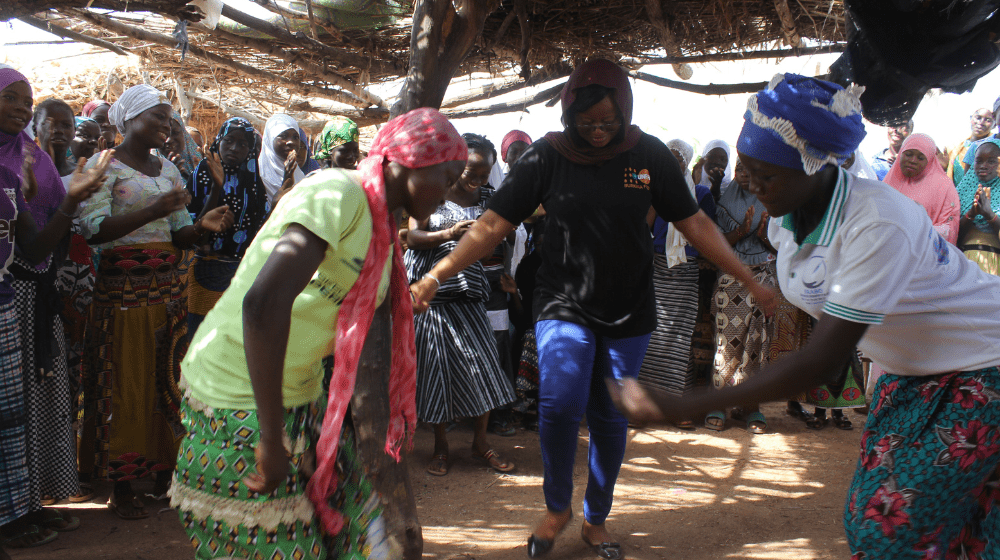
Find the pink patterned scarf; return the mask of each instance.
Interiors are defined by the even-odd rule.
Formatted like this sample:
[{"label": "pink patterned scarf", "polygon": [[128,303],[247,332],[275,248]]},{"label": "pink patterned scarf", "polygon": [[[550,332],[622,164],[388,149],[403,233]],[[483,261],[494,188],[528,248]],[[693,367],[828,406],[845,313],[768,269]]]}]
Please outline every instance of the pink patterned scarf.
[{"label": "pink patterned scarf", "polygon": [[353,394],[359,358],[373,318],[381,273],[391,243],[394,249],[390,290],[392,313],[392,361],[389,385],[390,420],[385,450],[398,461],[404,440],[410,445],[416,424],[416,365],[412,306],[396,221],[388,211],[383,166],[386,161],[393,161],[412,170],[451,161],[466,161],[468,153],[465,142],[446,117],[434,109],[420,108],[391,120],[378,133],[368,157],[358,165],[372,218],[373,230],[370,245],[359,277],[341,305],[337,322],[334,364],[327,408],[317,448],[317,469],[308,486],[308,495],[325,530],[330,534],[337,534],[343,525],[343,515],[329,506],[328,499],[336,489],[338,480],[335,471],[336,456],[344,416]]}]

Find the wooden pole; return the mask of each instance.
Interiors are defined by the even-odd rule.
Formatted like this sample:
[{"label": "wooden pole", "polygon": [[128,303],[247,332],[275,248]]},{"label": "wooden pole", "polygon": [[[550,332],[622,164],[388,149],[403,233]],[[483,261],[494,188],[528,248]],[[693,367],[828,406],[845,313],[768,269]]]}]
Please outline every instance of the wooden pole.
[{"label": "wooden pole", "polygon": [[572,72],[572,68],[565,65],[560,65],[555,67],[550,67],[534,72],[528,80],[517,80],[499,85],[491,83],[467,92],[461,95],[444,100],[441,105],[442,108],[450,108],[499,96],[528,87],[536,86],[552,80],[568,77]]},{"label": "wooden pole", "polygon": [[[673,33],[664,19],[662,11],[661,0],[646,0],[646,11],[650,22],[656,30],[660,37],[661,43],[668,54],[675,57],[681,55],[681,50]],[[673,68],[676,75],[686,80],[692,78],[692,70],[688,63],[673,63]]]},{"label": "wooden pole", "polygon": [[460,110],[447,110],[442,112],[451,119],[458,119],[499,114],[525,110],[529,106],[534,105],[548,101],[553,98],[558,98],[566,82],[562,82],[557,85],[538,93],[527,100],[518,102],[499,103],[489,107]]},{"label": "wooden pole", "polygon": [[332,47],[310,38],[303,34],[294,34],[268,22],[251,16],[240,10],[224,4],[222,15],[250,28],[296,47],[306,49],[329,60],[333,61],[362,70],[367,70],[397,76],[402,75],[402,70],[392,63],[374,56],[367,56],[355,53],[349,50]]},{"label": "wooden pole", "polygon": [[[241,73],[266,79],[271,82],[283,83],[287,89],[329,99],[350,105],[357,105],[360,101],[354,96],[342,91],[332,90],[308,84],[240,63],[233,60],[207,51],[194,45],[189,45],[188,53],[196,57],[234,70]],[[86,10],[74,9],[71,13],[101,27],[141,40],[155,43],[172,48],[176,45],[176,39],[163,35],[118,22],[110,18]]]},{"label": "wooden pole", "polygon": [[674,56],[658,58],[640,59],[635,61],[639,65],[689,63],[693,64],[698,63],[731,61],[808,56],[819,54],[840,53],[844,51],[847,43],[837,43],[816,47],[793,48],[759,51],[753,51],[687,56]]},{"label": "wooden pole", "polygon": [[651,75],[641,72],[631,72],[630,75],[636,79],[646,81],[658,85],[691,92],[712,95],[721,95],[745,93],[750,93],[758,91],[767,87],[768,82],[745,83],[729,84],[692,84],[668,79]]},{"label": "wooden pole", "polygon": [[106,49],[119,55],[126,56],[130,53],[113,43],[76,32],[55,24],[49,21],[43,20],[33,16],[24,16],[19,19],[23,22],[34,27],[61,37],[97,46]]},{"label": "wooden pole", "polygon": [[795,21],[788,5],[788,0],[774,0],[775,7],[782,26],[782,31],[784,35],[786,43],[791,47],[795,48],[802,46],[802,40],[796,28]]}]

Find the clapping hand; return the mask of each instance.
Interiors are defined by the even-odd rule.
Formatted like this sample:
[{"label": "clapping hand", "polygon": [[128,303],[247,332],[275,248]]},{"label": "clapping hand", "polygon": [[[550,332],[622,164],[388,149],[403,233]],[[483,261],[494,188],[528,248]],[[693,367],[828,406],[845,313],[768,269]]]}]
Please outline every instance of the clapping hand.
[{"label": "clapping hand", "polygon": [[977,191],[975,200],[974,207],[978,207],[978,212],[986,221],[991,221],[995,218],[995,214],[992,209],[991,198],[991,189],[981,185]]},{"label": "clapping hand", "polygon": [[758,238],[764,241],[767,241],[767,232],[769,215],[766,210],[761,214],[761,219],[756,232]]},{"label": "clapping hand", "polygon": [[80,158],[69,182],[66,196],[74,206],[88,199],[103,185],[107,178],[107,169],[115,154],[115,150],[108,150],[101,152],[96,165],[86,170],[87,158]]},{"label": "clapping hand", "polygon": [[26,202],[31,200],[38,194],[38,184],[33,169],[34,161],[34,149],[35,145],[32,143],[25,143],[22,149],[22,193]]},{"label": "clapping hand", "polygon": [[208,168],[209,173],[217,188],[223,186],[225,179],[225,175],[222,163],[219,154],[209,152],[204,159]]},{"label": "clapping hand", "polygon": [[232,226],[235,220],[235,216],[229,209],[228,205],[223,205],[215,208],[205,213],[200,220],[200,223],[203,228],[212,232],[219,233],[226,231]]},{"label": "clapping hand", "polygon": [[151,204],[151,208],[158,218],[166,217],[179,210],[185,209],[191,198],[190,194],[184,186],[178,186],[173,189],[155,198]]}]

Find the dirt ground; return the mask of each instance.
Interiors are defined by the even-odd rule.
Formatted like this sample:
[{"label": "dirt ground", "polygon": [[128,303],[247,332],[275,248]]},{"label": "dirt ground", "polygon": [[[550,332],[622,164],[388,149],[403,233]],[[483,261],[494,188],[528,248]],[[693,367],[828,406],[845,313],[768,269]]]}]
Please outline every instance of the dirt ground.
[{"label": "dirt ground", "polygon": [[[783,403],[764,406],[771,433],[753,436],[739,423],[730,420],[725,431],[661,429],[632,430],[608,528],[623,542],[627,557],[636,560],[796,559],[841,559],[849,557],[841,519],[846,493],[855,465],[863,417],[850,413],[856,429],[842,432],[831,425],[819,432],[806,430],[802,423],[785,415]],[[450,433],[451,469],[446,477],[433,477],[423,471],[434,444],[431,431],[419,429],[409,464],[424,536],[424,558],[430,560],[499,560],[526,558],[525,539],[543,512],[542,469],[537,434],[521,431],[512,438],[491,437],[497,451],[518,464],[513,474],[499,474],[471,457],[472,428],[461,426]],[[104,506],[110,487],[102,487],[103,492],[94,502],[69,506],[83,523],[78,531],[60,534],[57,541],[39,548],[9,551],[14,560],[176,560],[193,558],[175,512],[163,501],[146,500],[150,519],[130,522],[117,519]],[[554,560],[595,558],[579,537],[586,469],[586,428],[580,432],[575,481],[574,520],[547,558]],[[152,489],[139,485],[139,492]]]}]

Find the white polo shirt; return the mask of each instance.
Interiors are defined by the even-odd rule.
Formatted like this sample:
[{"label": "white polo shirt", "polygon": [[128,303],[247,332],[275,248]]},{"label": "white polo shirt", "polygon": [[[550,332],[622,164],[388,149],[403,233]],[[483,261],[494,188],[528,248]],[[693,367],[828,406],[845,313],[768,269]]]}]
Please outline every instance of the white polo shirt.
[{"label": "white polo shirt", "polygon": [[935,232],[924,208],[883,183],[862,179],[841,171],[831,202],[820,224],[799,246],[796,242],[792,216],[770,220],[769,235],[772,245],[778,250],[777,271],[782,293],[792,303],[818,319],[826,313],[854,322],[871,324],[857,347],[886,371],[898,375],[919,376],[980,369],[1000,365],[1000,278],[986,273]]}]

